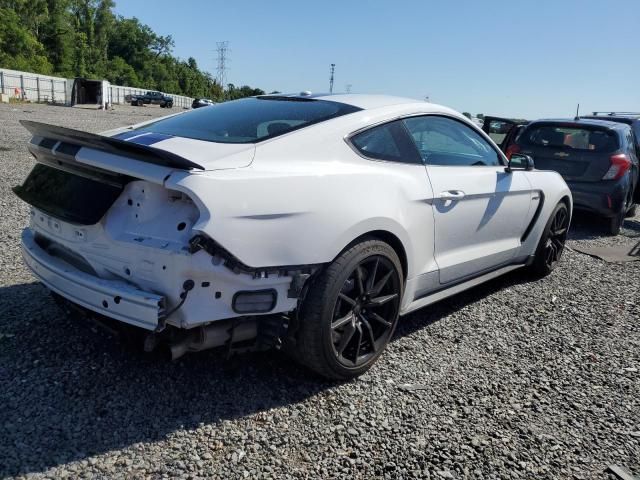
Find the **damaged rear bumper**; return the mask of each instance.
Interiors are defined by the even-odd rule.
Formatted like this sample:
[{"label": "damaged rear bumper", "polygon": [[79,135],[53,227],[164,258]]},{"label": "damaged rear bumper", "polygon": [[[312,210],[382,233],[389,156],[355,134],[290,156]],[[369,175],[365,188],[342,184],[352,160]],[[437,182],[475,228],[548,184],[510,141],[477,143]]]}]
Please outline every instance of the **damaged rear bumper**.
[{"label": "damaged rear bumper", "polygon": [[75,303],[100,314],[149,330],[155,330],[164,314],[165,298],[161,295],[140,290],[122,281],[101,279],[76,269],[67,263],[48,254],[35,242],[33,232],[27,228],[22,232],[22,251],[25,262],[37,278],[51,290]]}]

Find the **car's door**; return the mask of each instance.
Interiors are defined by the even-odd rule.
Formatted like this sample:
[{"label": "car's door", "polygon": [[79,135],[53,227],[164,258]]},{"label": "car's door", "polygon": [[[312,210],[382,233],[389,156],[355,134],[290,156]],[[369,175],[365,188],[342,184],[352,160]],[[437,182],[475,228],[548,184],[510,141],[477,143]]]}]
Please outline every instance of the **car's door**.
[{"label": "car's door", "polygon": [[435,227],[435,259],[440,272],[440,284],[447,284],[488,271],[513,261],[521,244],[521,239],[531,218],[532,188],[525,171],[506,172],[503,157],[480,133],[470,126],[455,118],[437,115],[427,115],[407,118],[404,123],[415,143],[425,164],[434,195],[432,207]]},{"label": "car's door", "polygon": [[483,120],[483,124],[482,129],[500,148],[504,153],[508,145],[509,141],[513,139],[513,135],[510,135],[513,130],[519,123],[509,119],[499,117],[485,116]]}]

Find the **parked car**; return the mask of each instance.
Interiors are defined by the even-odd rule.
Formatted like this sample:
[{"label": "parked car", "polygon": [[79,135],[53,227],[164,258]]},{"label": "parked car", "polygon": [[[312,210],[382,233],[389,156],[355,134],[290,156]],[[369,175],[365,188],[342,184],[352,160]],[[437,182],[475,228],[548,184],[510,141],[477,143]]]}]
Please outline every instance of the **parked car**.
[{"label": "parked car", "polygon": [[608,232],[613,235],[618,235],[626,215],[635,214],[634,193],[638,185],[638,173],[639,169],[635,135],[627,124],[601,120],[579,118],[572,120],[541,120],[530,123],[507,149],[507,157],[515,153],[530,155],[534,159],[536,168],[557,171],[562,175],[572,192],[575,208],[588,211],[607,218]]},{"label": "parked car", "polygon": [[[611,121],[629,125],[633,131],[636,143],[636,153],[640,153],[640,112],[593,112],[593,116],[585,116],[581,118],[587,118]],[[636,187],[635,189],[634,198],[636,204],[640,202],[640,188]]]},{"label": "parked car", "polygon": [[508,146],[512,144],[524,128],[526,126],[526,122],[522,122],[511,119],[489,116],[485,116],[482,128],[484,132],[488,134],[493,141],[498,145],[503,152],[506,152]]},{"label": "parked car", "polygon": [[145,104],[156,104],[163,108],[173,108],[173,98],[160,92],[154,91],[147,91],[144,95],[140,95],[136,94],[131,95],[130,100],[132,106],[141,106]]},{"label": "parked car", "polygon": [[509,162],[489,137],[463,115],[445,107],[409,99],[370,95],[313,95],[306,93],[298,95],[268,95],[227,102],[111,132],[109,137],[33,122],[22,122],[33,134],[29,147],[38,163],[15,194],[31,205],[31,224],[22,234],[22,255],[34,274],[58,296],[86,311],[146,329],[146,348],[168,343],[174,357],[215,346],[260,348],[280,344],[299,361],[328,378],[349,378],[363,373],[377,360],[392,336],[400,316],[522,267],[539,276],[552,272],[561,258],[572,212],[571,192],[557,172],[534,170],[530,157],[514,154]]},{"label": "parked car", "polygon": [[217,103],[210,99],[204,98],[195,98],[192,103],[192,108],[194,109],[207,106],[215,105],[215,103]]}]

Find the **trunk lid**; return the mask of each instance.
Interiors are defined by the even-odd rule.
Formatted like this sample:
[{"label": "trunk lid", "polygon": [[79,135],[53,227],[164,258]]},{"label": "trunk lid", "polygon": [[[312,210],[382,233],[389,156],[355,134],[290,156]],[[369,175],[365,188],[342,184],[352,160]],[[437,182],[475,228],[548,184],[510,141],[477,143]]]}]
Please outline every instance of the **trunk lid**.
[{"label": "trunk lid", "polygon": [[[113,156],[122,157],[140,162],[148,163],[174,170],[214,170],[240,168],[249,166],[253,160],[255,149],[254,144],[223,144],[188,138],[160,134],[147,131],[129,130],[112,136],[100,135],[32,121],[22,121],[23,126],[29,130],[33,136],[29,148],[35,156],[34,145],[39,152],[48,150],[52,152],[71,155],[81,162],[84,157],[90,157],[89,163],[95,162],[102,163],[101,167],[110,170],[109,164],[112,160],[115,168],[123,168]],[[99,152],[107,155],[95,155]]]},{"label": "trunk lid", "polygon": [[127,132],[110,137],[35,122],[23,121],[24,125],[33,135],[28,147],[38,162],[22,184],[13,188],[14,193],[25,202],[58,219],[77,225],[92,225],[98,223],[121,195],[130,182],[144,180],[163,187],[170,176],[177,173],[191,175],[203,170],[213,170],[247,167],[253,160],[254,145],[217,145],[204,141],[160,135],[149,132]]},{"label": "trunk lid", "polygon": [[180,156],[199,165],[205,170],[215,170],[241,168],[249,166],[253,160],[255,149],[255,144],[215,143],[197,139],[167,135],[148,131],[130,130],[129,131],[117,134],[111,138],[149,147]]}]

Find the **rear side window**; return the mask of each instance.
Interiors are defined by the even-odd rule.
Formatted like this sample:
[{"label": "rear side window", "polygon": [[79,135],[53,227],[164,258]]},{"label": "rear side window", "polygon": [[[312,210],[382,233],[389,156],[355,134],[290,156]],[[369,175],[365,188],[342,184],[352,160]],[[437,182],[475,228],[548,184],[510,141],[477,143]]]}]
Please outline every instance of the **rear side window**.
[{"label": "rear side window", "polygon": [[395,121],[371,128],[352,137],[351,142],[356,149],[364,156],[374,159],[405,163],[420,164],[422,163],[410,140],[404,127],[400,121]]},{"label": "rear side window", "polygon": [[617,135],[613,132],[605,129],[591,128],[568,127],[553,125],[542,125],[538,126],[534,125],[525,130],[518,139],[518,143],[524,146],[532,146],[567,149],[608,153],[616,150],[619,146]]},{"label": "rear side window", "polygon": [[280,97],[254,97],[214,105],[210,108],[197,109],[187,113],[167,118],[139,128],[137,130],[221,143],[253,143],[277,136],[313,124],[358,111],[357,107],[341,103],[321,100]]}]

